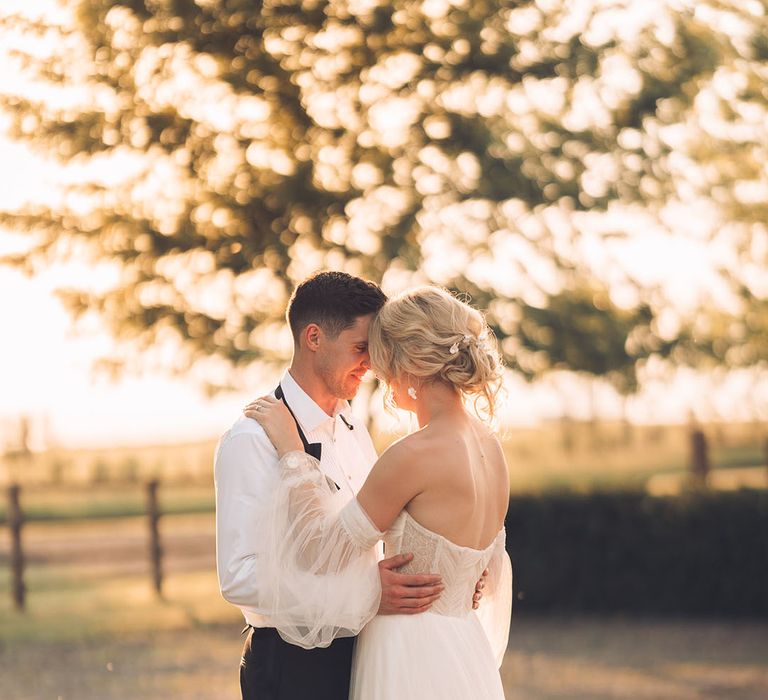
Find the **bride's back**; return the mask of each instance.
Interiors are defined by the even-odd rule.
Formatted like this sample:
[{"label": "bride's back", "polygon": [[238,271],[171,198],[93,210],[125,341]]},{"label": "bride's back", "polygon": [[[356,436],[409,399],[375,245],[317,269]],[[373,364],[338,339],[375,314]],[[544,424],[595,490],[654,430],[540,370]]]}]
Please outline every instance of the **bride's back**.
[{"label": "bride's back", "polygon": [[483,423],[463,412],[431,423],[421,430],[404,439],[410,443],[412,454],[418,455],[412,467],[422,472],[424,489],[407,504],[406,509],[419,524],[458,545],[481,550],[491,543],[503,524],[509,497],[509,479],[507,466],[499,441]]},{"label": "bride's back", "polygon": [[463,547],[481,548],[491,542],[502,526],[508,502],[508,473],[500,445],[488,428],[465,411],[463,401],[469,397],[479,399],[492,415],[502,379],[502,365],[495,339],[482,314],[444,289],[424,285],[405,292],[387,301],[371,322],[369,329],[369,349],[372,368],[389,384],[394,401],[399,407],[416,413],[423,428],[400,441],[388,458],[397,460],[414,473],[399,473],[398,478],[411,483],[416,494],[406,505],[406,511],[422,526]]}]

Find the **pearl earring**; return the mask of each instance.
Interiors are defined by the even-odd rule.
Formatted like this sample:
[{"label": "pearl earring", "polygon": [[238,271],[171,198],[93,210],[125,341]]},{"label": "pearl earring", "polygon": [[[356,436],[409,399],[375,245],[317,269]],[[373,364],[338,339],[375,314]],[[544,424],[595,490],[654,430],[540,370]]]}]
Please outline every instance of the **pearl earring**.
[{"label": "pearl earring", "polygon": [[410,386],[409,386],[407,390],[407,393],[409,397],[413,400],[417,400],[417,393],[414,387]]}]

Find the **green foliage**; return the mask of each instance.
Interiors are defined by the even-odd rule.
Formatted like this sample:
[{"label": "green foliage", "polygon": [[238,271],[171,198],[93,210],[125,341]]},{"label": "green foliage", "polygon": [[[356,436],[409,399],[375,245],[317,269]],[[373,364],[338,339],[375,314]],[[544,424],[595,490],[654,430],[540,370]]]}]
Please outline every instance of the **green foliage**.
[{"label": "green foliage", "polygon": [[683,348],[679,348],[677,352],[688,356],[687,361],[693,361],[703,357],[704,361],[730,367],[759,367],[764,370],[768,364],[768,299],[758,297],[747,287],[737,283],[742,312],[735,315],[713,310],[701,314],[693,328],[696,344]]},{"label": "green foliage", "polygon": [[653,315],[648,305],[627,311],[616,307],[605,292],[578,289],[553,296],[545,308],[525,307],[514,340],[520,346],[514,356],[524,360],[529,357],[529,364],[524,366],[528,374],[535,375],[552,368],[570,369],[609,379],[617,390],[624,394],[634,392],[638,387],[636,368],[638,359],[648,357],[651,353],[666,354],[673,343],[663,343],[649,330]]},{"label": "green foliage", "polygon": [[[32,89],[1,97],[15,136],[85,173],[56,204],[37,201],[0,214],[0,224],[30,233],[30,249],[11,261],[29,270],[76,252],[114,263],[118,272],[108,289],[80,286],[62,294],[75,315],[96,309],[110,324],[115,336],[139,351],[175,338],[181,349],[170,363],[183,372],[205,357],[233,367],[284,358],[288,343],[280,334],[282,311],[293,282],[319,267],[343,268],[379,280],[422,269],[430,280],[464,291],[489,308],[491,321],[502,338],[520,335],[520,342],[505,344],[509,363],[531,377],[553,366],[609,375],[621,392],[636,388],[635,363],[650,353],[670,354],[675,342],[656,337],[653,306],[642,302],[628,310],[606,300],[591,268],[573,252],[582,232],[571,222],[564,231],[552,219],[571,221],[575,212],[608,210],[616,201],[655,208],[679,187],[670,162],[675,146],[663,129],[685,123],[703,84],[740,56],[727,34],[692,11],[671,9],[642,23],[630,40],[622,39],[622,12],[631,21],[628,8],[593,7],[582,13],[566,2],[366,3],[314,0],[253,2],[242,0],[80,0],[72,19],[54,27],[15,16],[4,23],[65,47],[64,52],[18,53],[32,83],[48,86],[46,99]],[[551,269],[547,285],[528,271],[528,261],[539,259]],[[722,7],[759,27],[758,19],[734,3],[698,3]],[[542,289],[543,301],[526,299],[525,285]],[[515,240],[527,255],[499,251]],[[207,369],[211,383],[227,381]],[[763,45],[753,38],[756,61]]]},{"label": "green foliage", "polygon": [[538,610],[645,613],[654,614],[768,616],[768,494],[764,491],[744,491],[733,493],[702,493],[673,498],[654,498],[640,494],[551,495],[538,497],[513,497],[507,519],[507,540],[515,574],[516,606]]}]

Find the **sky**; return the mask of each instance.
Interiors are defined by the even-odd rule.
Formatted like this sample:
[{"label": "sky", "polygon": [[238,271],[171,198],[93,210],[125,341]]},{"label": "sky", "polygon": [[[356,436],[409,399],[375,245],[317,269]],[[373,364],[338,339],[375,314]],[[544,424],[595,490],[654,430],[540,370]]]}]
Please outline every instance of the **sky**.
[{"label": "sky", "polygon": [[[90,318],[76,330],[54,293],[57,288],[85,275],[95,283],[110,271],[94,271],[81,262],[57,266],[29,278],[17,270],[0,266],[0,326],[4,335],[0,348],[0,445],[12,435],[17,419],[24,414],[32,419],[34,444],[39,448],[56,445],[72,447],[167,443],[218,437],[238,415],[246,401],[272,387],[277,376],[266,376],[252,385],[208,400],[192,382],[155,373],[124,377],[116,383],[92,373],[95,360],[109,351],[113,341],[97,318]],[[692,216],[690,208],[670,207],[665,213],[674,236],[637,211],[616,210],[613,220],[583,221],[581,228],[591,230],[591,235],[582,236],[582,255],[612,284],[612,270],[626,270],[648,286],[659,285],[674,303],[660,319],[673,333],[676,315],[694,309],[704,295],[727,300],[714,271],[729,251],[704,243],[707,217]],[[700,418],[748,419],[755,413],[755,378],[748,372],[735,372],[715,380],[684,369],[670,375],[666,367],[650,364],[643,392],[627,404],[628,417],[637,422],[681,422],[687,420],[692,406],[698,410]],[[509,381],[501,419],[518,425],[559,417],[565,409],[579,417],[588,416],[588,393],[583,382],[561,372],[531,386],[513,376]],[[56,169],[2,135],[6,126],[0,119],[0,208],[13,205],[51,186],[59,174]],[[597,385],[598,408],[605,417],[619,417],[621,403],[608,387]],[[523,256],[513,240],[495,250],[495,260],[481,262],[492,276],[494,264],[503,270],[506,260]],[[426,270],[436,280],[451,266],[475,264],[460,257],[452,259],[443,246],[438,257],[444,267]],[[11,231],[0,231],[0,254],[24,248],[24,238]],[[20,77],[14,74],[0,51],[0,90],[18,84]],[[625,240],[603,241],[599,227],[619,225],[631,233]],[[22,0],[4,0],[4,11],[25,6]],[[617,283],[611,287],[618,298],[634,293]]]}]

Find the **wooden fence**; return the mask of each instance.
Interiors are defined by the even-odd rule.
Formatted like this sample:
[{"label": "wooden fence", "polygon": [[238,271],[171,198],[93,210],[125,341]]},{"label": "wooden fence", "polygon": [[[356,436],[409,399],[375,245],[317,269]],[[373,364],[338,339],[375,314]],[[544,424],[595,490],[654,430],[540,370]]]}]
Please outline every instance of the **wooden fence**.
[{"label": "wooden fence", "polygon": [[[8,505],[7,518],[11,539],[9,560],[11,572],[11,591],[14,607],[21,612],[25,609],[26,597],[26,588],[24,579],[25,563],[23,544],[23,534],[25,519],[21,504],[21,487],[15,484],[8,487],[7,492]],[[158,499],[159,481],[153,480],[145,483],[145,515],[148,525],[148,555],[152,585],[158,597],[162,597],[163,577],[163,551],[159,526],[161,515]]]},{"label": "wooden fence", "polygon": [[[15,483],[7,488],[7,507],[6,520],[10,534],[10,549],[9,553],[11,593],[14,607],[18,610],[24,610],[26,601],[24,533],[25,515],[21,503],[21,487]],[[147,526],[147,556],[152,587],[159,598],[163,596],[164,562],[164,552],[160,524],[162,514],[158,497],[160,482],[154,479],[143,484],[144,496],[142,517],[146,518]],[[710,466],[707,439],[701,430],[693,430],[690,435],[688,468],[691,479],[690,484],[706,490]],[[768,439],[764,444],[766,472],[768,474]],[[137,513],[142,512],[139,504]],[[166,509],[170,514],[174,511]]]}]

